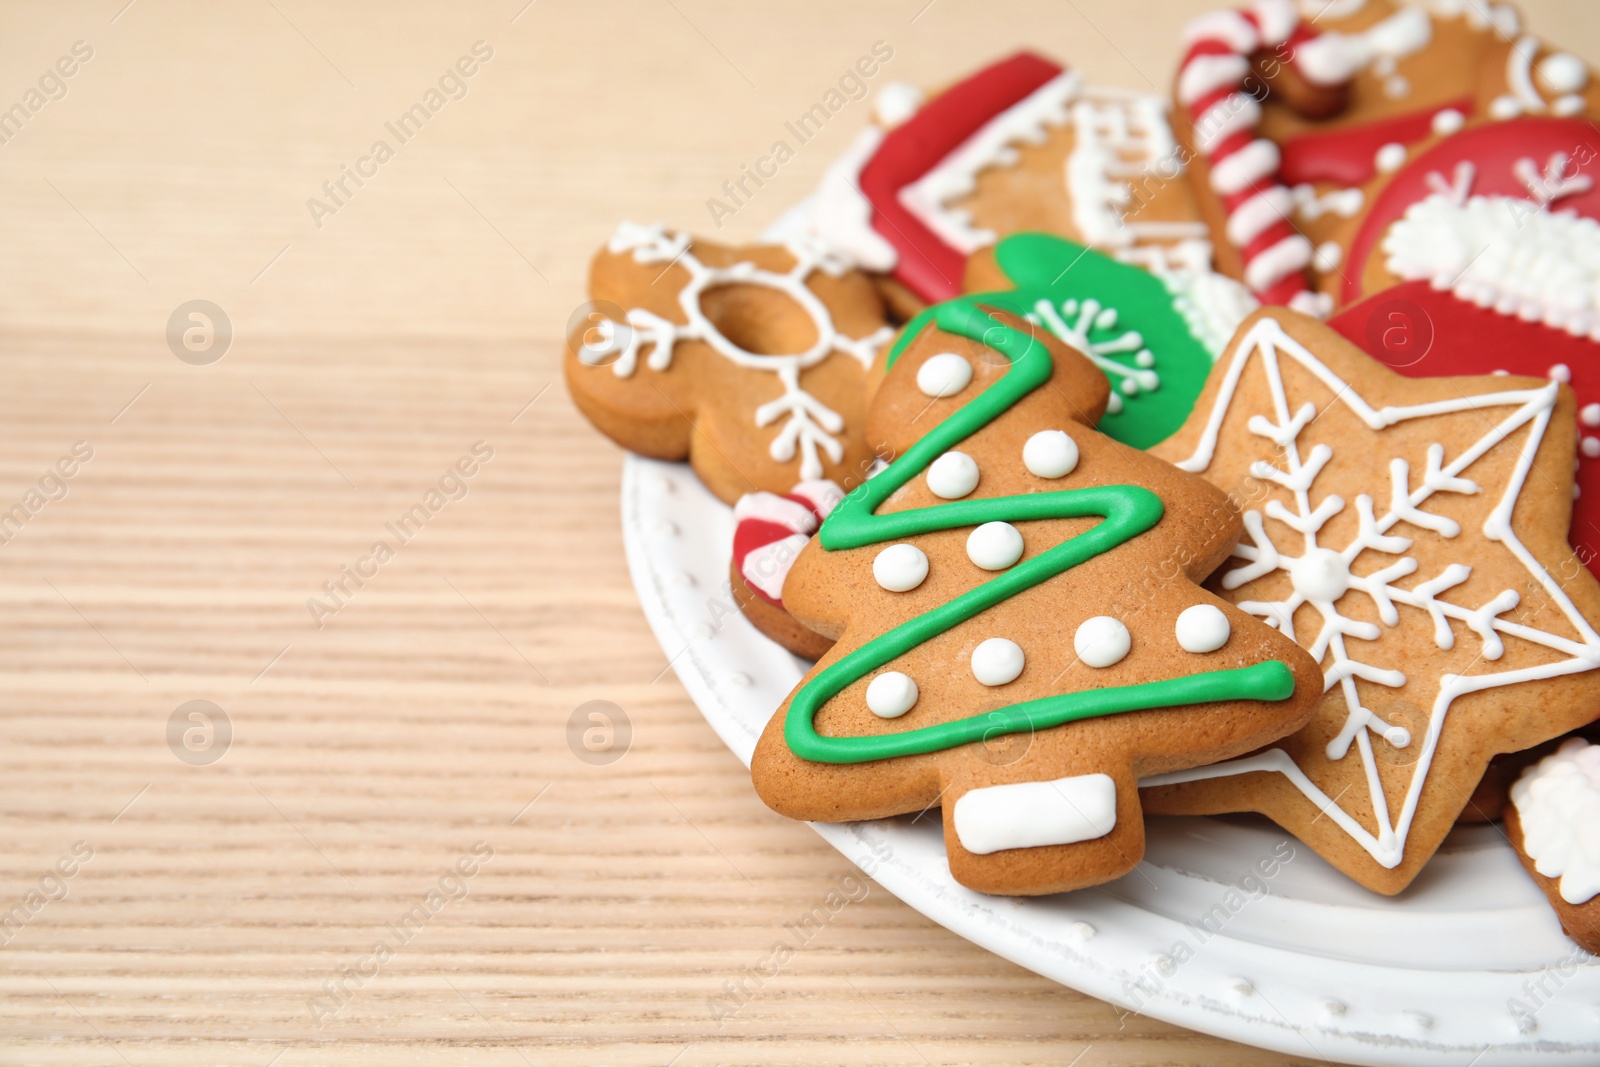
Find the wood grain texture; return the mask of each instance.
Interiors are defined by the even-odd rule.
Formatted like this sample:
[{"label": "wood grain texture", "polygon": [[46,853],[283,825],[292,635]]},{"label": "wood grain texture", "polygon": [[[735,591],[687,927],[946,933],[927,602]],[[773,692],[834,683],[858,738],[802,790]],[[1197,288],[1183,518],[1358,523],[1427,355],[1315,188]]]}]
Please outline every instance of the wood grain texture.
[{"label": "wood grain texture", "polygon": [[[725,1063],[1279,1064],[1293,1061],[1118,1013],[970,946],[875,888],[847,907],[720,1026],[708,1003],[767,956],[785,927],[847,884],[853,870],[808,829],[770,814],[676,683],[642,619],[624,569],[617,516],[619,454],[577,418],[559,381],[559,335],[582,293],[587,257],[621,216],[713,230],[704,205],[878,38],[897,49],[884,77],[934,84],[1025,41],[1110,84],[1163,87],[1178,44],[1146,6],[1104,2],[744,5],[710,0],[432,4],[16,0],[0,9],[0,109],[22,96],[78,40],[94,54],[0,151],[0,513],[22,500],[78,440],[94,455],[0,550],[0,914],[23,915],[0,932],[0,1064],[720,1064]],[[307,605],[481,440],[494,456],[334,614],[315,622]],[[319,226],[306,206],[481,39],[494,57]],[[725,224],[722,239],[750,239],[806,192],[864,119],[854,103]],[[222,361],[195,367],[173,357],[163,334],[174,307],[199,297],[224,307],[236,336]],[[633,722],[632,751],[610,767],[589,766],[568,750],[567,717],[590,698],[616,702]],[[234,734],[224,756],[203,767],[177,759],[166,737],[174,709],[199,698],[224,708]],[[1528,4],[1531,21],[1582,54],[1600,52],[1600,31],[1580,0]],[[430,891],[480,841],[491,857],[428,912]],[[1173,26],[1203,2],[1169,4]]]}]

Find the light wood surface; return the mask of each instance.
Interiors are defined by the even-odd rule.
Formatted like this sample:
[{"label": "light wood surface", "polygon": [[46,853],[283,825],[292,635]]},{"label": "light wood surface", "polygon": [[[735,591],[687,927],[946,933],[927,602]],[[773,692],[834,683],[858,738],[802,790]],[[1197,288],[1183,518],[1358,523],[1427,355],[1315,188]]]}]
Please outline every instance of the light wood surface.
[{"label": "light wood surface", "polygon": [[[94,456],[0,550],[0,924],[0,1038],[0,1064],[886,1064],[1279,1064],[1293,1061],[1119,1013],[970,946],[871,886],[720,1025],[709,1005],[853,871],[809,829],[770,814],[676,683],[640,615],[624,567],[617,516],[619,454],[575,415],[558,376],[558,337],[582,293],[587,256],[622,216],[710,231],[705,203],[879,38],[896,50],[882,77],[934,84],[1023,43],[1066,59],[1101,83],[1161,88],[1176,54],[1175,24],[1203,2],[733,4],[699,0],[316,4],[303,0],[12,2],[0,9],[0,108],[10,106],[80,40],[94,53],[0,150],[0,513],[20,502],[79,440]],[[480,440],[494,458],[320,628],[306,606]],[[376,140],[480,39],[494,51],[453,99],[318,226],[306,203]],[[853,103],[722,229],[722,237],[751,238],[800,198],[865,118]],[[175,359],[164,336],[169,314],[191,298],[217,302],[236,332],[224,359],[201,367]],[[582,763],[567,746],[567,717],[591,698],[616,702],[633,723],[631,751],[610,767]],[[183,761],[168,744],[169,717],[189,700],[215,701],[232,725],[225,755],[207,766]],[[1593,55],[1600,30],[1583,0],[1529,4],[1532,24]],[[429,913],[429,892],[478,841],[490,858]],[[423,906],[404,939],[387,929]],[[379,968],[367,960],[380,940],[394,950]]]}]

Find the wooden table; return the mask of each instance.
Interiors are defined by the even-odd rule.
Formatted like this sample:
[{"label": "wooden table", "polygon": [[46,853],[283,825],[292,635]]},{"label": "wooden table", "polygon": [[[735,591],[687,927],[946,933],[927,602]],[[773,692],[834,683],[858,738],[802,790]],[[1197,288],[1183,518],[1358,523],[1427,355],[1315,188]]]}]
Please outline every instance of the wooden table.
[{"label": "wooden table", "polygon": [[[1119,1012],[977,950],[870,885],[731,1018],[716,1018],[711,1002],[765,957],[788,923],[848,883],[853,870],[807,828],[771,814],[678,686],[640,615],[624,567],[617,517],[619,454],[576,416],[558,375],[562,323],[582,298],[587,256],[623,216],[715,231],[705,205],[878,39],[893,45],[887,76],[932,85],[1022,42],[1071,60],[1097,82],[1161,88],[1176,54],[1175,23],[1205,3],[1171,3],[1172,31],[1142,5],[1116,2],[745,5],[701,0],[449,4],[16,0],[0,9],[0,109],[43,82],[40,106],[0,147],[0,310],[6,386],[0,394],[0,513],[1,599],[0,1063],[157,1065],[895,1063],[1276,1064],[1290,1061]],[[721,237],[751,238],[807,192],[866,116],[856,102],[723,225]],[[567,718],[589,699],[614,701],[632,720],[631,751],[608,767],[575,758]],[[1527,3],[1533,22],[1581,52],[1600,53],[1600,29],[1582,1]],[[197,299],[217,305],[234,332],[227,347],[183,306]],[[397,136],[387,128],[443,85],[438,108]],[[432,514],[402,541],[386,527],[420,502]]]}]

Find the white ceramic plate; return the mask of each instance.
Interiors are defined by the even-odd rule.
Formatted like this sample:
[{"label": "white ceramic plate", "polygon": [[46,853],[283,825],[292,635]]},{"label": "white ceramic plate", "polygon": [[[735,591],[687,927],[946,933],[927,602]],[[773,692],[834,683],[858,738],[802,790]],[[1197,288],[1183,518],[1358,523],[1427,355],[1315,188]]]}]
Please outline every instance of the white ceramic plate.
[{"label": "white ceramic plate", "polygon": [[[1041,975],[1126,1008],[1200,1031],[1302,1057],[1365,1064],[1491,1065],[1600,1064],[1600,963],[1570,942],[1496,826],[1456,830],[1410,890],[1395,899],[1362,890],[1270,823],[1250,818],[1151,818],[1146,858],[1134,872],[1107,886],[1042,899],[986,897],[961,887],[949,874],[939,819],[904,817],[867,823],[813,826],[819,834],[903,901],[957,934]],[[654,633],[689,693],[717,734],[747,766],[764,724],[809,666],[757,633],[734,608],[727,587],[732,511],[709,494],[686,466],[629,457],[623,478],[622,517],[631,575]],[[1270,878],[1259,879],[1257,862],[1293,850]]]}]

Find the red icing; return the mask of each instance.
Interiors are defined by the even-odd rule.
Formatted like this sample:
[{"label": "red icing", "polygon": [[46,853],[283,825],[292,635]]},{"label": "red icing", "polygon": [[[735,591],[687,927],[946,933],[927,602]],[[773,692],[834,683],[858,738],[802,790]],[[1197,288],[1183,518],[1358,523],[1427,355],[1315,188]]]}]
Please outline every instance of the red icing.
[{"label": "red icing", "polygon": [[1401,115],[1366,124],[1305,134],[1291,139],[1281,147],[1280,175],[1288,185],[1326,182],[1347,186],[1362,185],[1375,175],[1375,154],[1385,145],[1396,142],[1410,147],[1432,136],[1434,115],[1443,110],[1454,110],[1469,118],[1474,102],[1470,96],[1425,110]]},{"label": "red icing", "polygon": [[[1476,126],[1441,141],[1404,167],[1374,200],[1350,248],[1342,302],[1351,302],[1361,297],[1361,277],[1368,260],[1391,225],[1403,216],[1408,207],[1434,193],[1427,176],[1436,172],[1447,182],[1452,180],[1458,163],[1469,162],[1476,168],[1472,194],[1528,198],[1528,191],[1512,170],[1520,158],[1530,158],[1541,171],[1554,152],[1581,159],[1586,149],[1591,163],[1600,156],[1600,133],[1590,121],[1573,118],[1526,117]],[[1555,207],[1560,211],[1573,210],[1585,217],[1600,218],[1600,182],[1590,190],[1562,198]]]},{"label": "red icing", "polygon": [[1064,72],[1059,65],[1025,51],[987,67],[931,100],[907,121],[890,132],[860,173],[861,190],[873,207],[872,225],[899,253],[893,277],[930,304],[960,295],[966,255],[950,246],[901,204],[897,195],[903,187],[921,178],[989,121]]},{"label": "red icing", "polygon": [[[1490,374],[1498,370],[1544,379],[1554,365],[1564,364],[1572,371],[1571,383],[1581,408],[1600,401],[1600,344],[1549,327],[1485,309],[1432,288],[1426,281],[1412,281],[1387,289],[1345,309],[1328,321],[1331,327],[1398,373],[1411,377]],[[1581,495],[1574,502],[1569,538],[1579,557],[1600,578],[1600,459],[1580,458],[1576,476]],[[1593,436],[1600,430],[1579,424],[1580,435]]]},{"label": "red icing", "polygon": [[[784,539],[798,532],[783,524],[762,519],[748,518],[738,522],[735,528],[733,543],[733,560],[735,568],[743,575],[745,561],[751,552]],[[783,498],[797,503],[807,508],[820,524],[822,517],[813,501],[799,494],[784,494]],[[747,582],[750,591],[773,605],[782,607],[781,601],[771,597],[754,585]]]}]

